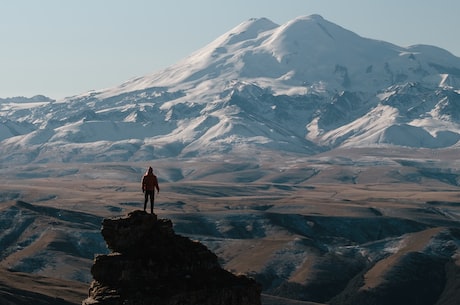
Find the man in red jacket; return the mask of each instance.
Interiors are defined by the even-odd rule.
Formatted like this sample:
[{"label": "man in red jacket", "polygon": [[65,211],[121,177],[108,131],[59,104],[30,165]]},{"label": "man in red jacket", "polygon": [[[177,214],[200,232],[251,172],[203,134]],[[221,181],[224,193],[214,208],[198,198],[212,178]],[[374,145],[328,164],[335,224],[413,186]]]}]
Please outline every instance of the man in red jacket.
[{"label": "man in red jacket", "polygon": [[144,207],[144,211],[146,211],[147,204],[148,200],[149,195],[150,196],[151,210],[151,214],[153,214],[154,201],[154,197],[155,190],[156,188],[158,194],[160,190],[159,188],[157,176],[153,174],[153,170],[152,167],[149,167],[148,170],[142,179],[142,190],[145,195]]}]

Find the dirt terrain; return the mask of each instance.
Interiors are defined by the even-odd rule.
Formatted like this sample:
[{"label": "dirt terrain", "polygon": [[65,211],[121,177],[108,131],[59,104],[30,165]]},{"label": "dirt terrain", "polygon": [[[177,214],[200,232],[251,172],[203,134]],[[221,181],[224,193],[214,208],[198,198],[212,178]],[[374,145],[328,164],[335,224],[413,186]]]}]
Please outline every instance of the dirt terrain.
[{"label": "dirt terrain", "polygon": [[[380,150],[359,150],[355,149],[305,157],[290,155],[282,156],[266,154],[256,158],[233,156],[212,158],[123,163],[2,165],[0,172],[0,242],[3,250],[0,257],[1,279],[2,295],[9,294],[8,289],[26,290],[64,299],[72,304],[84,293],[91,278],[90,269],[94,255],[106,251],[99,229],[102,218],[124,215],[133,210],[143,208],[140,180],[146,168],[151,164],[159,178],[161,190],[156,199],[155,211],[160,217],[172,219],[176,232],[201,241],[219,256],[222,265],[228,270],[253,276],[264,285],[264,304],[323,304],[332,299],[343,300],[345,292],[359,295],[363,290],[372,291],[386,286],[390,277],[399,280],[395,270],[406,267],[405,261],[415,253],[434,253],[442,258],[442,262],[435,261],[432,266],[450,259],[450,271],[441,275],[444,285],[434,292],[446,304],[457,295],[459,283],[453,280],[460,269],[459,235],[460,221],[460,165],[453,150],[440,151],[424,150],[415,152],[402,149]],[[47,285],[56,286],[52,291],[32,285],[21,286],[21,282],[42,283],[44,277],[50,279]],[[57,296],[57,291],[62,291],[67,297]]]}]

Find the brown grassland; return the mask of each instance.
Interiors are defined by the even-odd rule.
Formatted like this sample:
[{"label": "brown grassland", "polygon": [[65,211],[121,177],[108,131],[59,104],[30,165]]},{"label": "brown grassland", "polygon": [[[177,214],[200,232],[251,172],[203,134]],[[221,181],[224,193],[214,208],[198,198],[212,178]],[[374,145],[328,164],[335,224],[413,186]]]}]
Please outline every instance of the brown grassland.
[{"label": "brown grassland", "polygon": [[[225,268],[237,273],[256,274],[264,269],[275,253],[291,246],[299,236],[294,230],[276,229],[271,225],[264,228],[263,234],[258,234],[252,217],[263,213],[346,218],[370,218],[380,216],[400,218],[430,223],[432,228],[415,233],[409,231],[405,245],[400,248],[399,257],[407,251],[417,251],[425,246],[430,238],[445,227],[460,222],[460,171],[455,150],[437,151],[426,150],[416,151],[401,149],[374,150],[370,149],[352,149],[331,152],[309,157],[290,155],[281,156],[268,154],[256,159],[231,157],[200,158],[179,160],[166,159],[149,162],[116,162],[110,163],[3,165],[0,171],[0,213],[16,205],[18,201],[41,207],[78,212],[103,218],[124,215],[133,210],[143,208],[143,196],[140,186],[140,179],[148,165],[152,165],[159,178],[161,191],[156,198],[155,212],[161,217],[172,219],[178,232],[201,240],[217,254]],[[73,280],[71,275],[77,270],[88,274],[93,259],[49,250],[54,241],[66,238],[61,233],[72,229],[72,225],[62,222],[63,231],[47,231],[52,225],[49,216],[44,220],[35,220],[33,230],[47,233],[26,246],[1,257],[0,292],[11,290],[32,291],[54,298],[61,298],[72,304],[85,297],[89,283]],[[7,272],[14,266],[40,252],[63,256],[51,264],[28,273]],[[364,275],[365,283],[362,289],[372,289],[384,279],[385,271],[399,259],[394,255],[376,264]],[[289,276],[289,282],[304,284],[314,276],[310,271],[318,257],[312,254],[308,260],[304,260]],[[200,219],[212,222],[221,234],[235,232],[240,228],[244,238],[217,238],[200,227]],[[314,304],[310,303],[265,296],[264,304]],[[237,222],[244,230],[228,220],[230,216],[242,216]],[[460,258],[455,262],[460,268]]]}]

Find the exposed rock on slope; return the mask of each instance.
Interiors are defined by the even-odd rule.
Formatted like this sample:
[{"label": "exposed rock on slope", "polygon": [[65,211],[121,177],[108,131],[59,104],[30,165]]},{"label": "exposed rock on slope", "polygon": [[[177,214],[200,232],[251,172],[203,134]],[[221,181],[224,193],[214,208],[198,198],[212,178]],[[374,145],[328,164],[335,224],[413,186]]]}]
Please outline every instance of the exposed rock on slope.
[{"label": "exposed rock on slope", "polygon": [[83,301],[83,305],[97,304],[124,305],[144,304],[171,305],[175,304],[226,305],[260,305],[260,287],[255,281],[244,276],[237,276],[222,269],[218,263],[217,256],[200,243],[174,233],[171,220],[161,219],[141,211],[134,211],[124,218],[112,219],[104,219],[102,233],[112,254],[97,256],[91,271],[94,279],[89,290],[89,297]]}]

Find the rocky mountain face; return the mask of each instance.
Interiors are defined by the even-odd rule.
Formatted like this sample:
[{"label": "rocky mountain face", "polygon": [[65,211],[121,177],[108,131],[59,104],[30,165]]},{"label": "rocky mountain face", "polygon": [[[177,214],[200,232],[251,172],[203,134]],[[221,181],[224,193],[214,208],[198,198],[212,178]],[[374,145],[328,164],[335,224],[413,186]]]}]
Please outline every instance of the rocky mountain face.
[{"label": "rocky mountain face", "polygon": [[182,304],[219,305],[261,305],[260,299],[261,287],[253,280],[242,275],[238,276],[222,269],[218,262],[217,256],[207,249],[204,245],[174,233],[171,220],[157,219],[156,215],[148,214],[141,211],[134,211],[124,218],[103,220],[102,234],[108,246],[113,251],[109,255],[98,255],[91,270],[94,279],[89,290],[89,297],[83,301],[83,305],[141,305],[153,304],[174,305]]},{"label": "rocky mountain face", "polygon": [[117,87],[89,92],[59,101],[40,99],[41,103],[11,99],[0,100],[0,133],[1,149],[0,162],[51,162],[138,161],[168,157],[187,157],[234,152],[250,155],[252,151],[264,150],[310,154],[342,147],[408,146],[415,148],[438,148],[455,147],[460,138],[460,59],[446,51],[432,46],[418,45],[405,48],[381,41],[364,38],[316,15],[295,18],[283,25],[278,25],[265,18],[247,20],[214,41],[171,67],[146,76],[130,80]]}]

